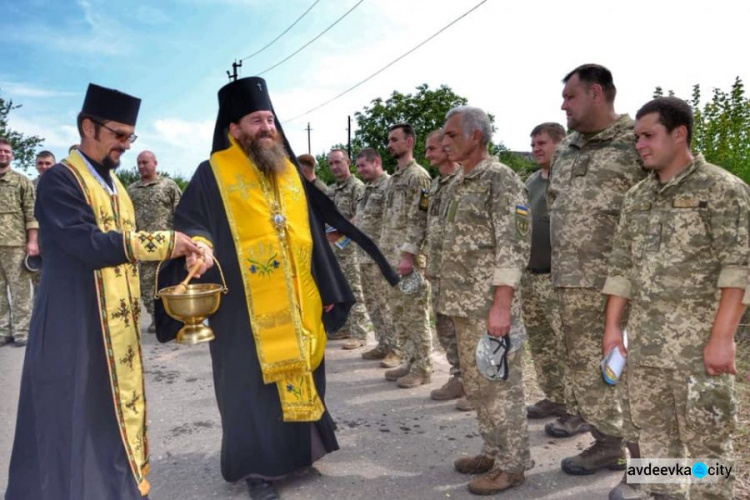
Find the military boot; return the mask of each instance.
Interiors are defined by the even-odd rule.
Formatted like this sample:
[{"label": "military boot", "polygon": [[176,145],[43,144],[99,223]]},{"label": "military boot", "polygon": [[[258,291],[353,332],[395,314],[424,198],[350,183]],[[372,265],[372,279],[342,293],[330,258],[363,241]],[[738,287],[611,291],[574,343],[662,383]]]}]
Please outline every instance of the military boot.
[{"label": "military boot", "polygon": [[466,397],[464,396],[457,401],[455,406],[457,410],[462,411],[471,411],[475,410],[474,404]]},{"label": "military boot", "polygon": [[362,347],[366,345],[366,340],[362,339],[357,339],[353,338],[346,341],[342,346],[342,350],[354,350]]},{"label": "military boot", "polygon": [[380,362],[380,366],[384,368],[393,368],[397,366],[401,363],[401,358],[396,353],[392,352],[388,352],[384,359]]},{"label": "military boot", "polygon": [[564,472],[571,475],[590,475],[601,469],[618,470],[625,470],[627,463],[627,456],[622,438],[613,436],[604,435],[595,428],[592,427],[591,432],[595,439],[594,444],[577,455],[563,459],[561,463],[561,467]]},{"label": "military boot", "polygon": [[345,330],[339,330],[338,332],[332,333],[328,335],[328,339],[333,341],[338,340],[343,340],[348,339],[351,337],[349,331]]},{"label": "military boot", "polygon": [[397,367],[392,369],[385,372],[385,376],[386,380],[391,381],[396,381],[400,378],[405,376],[410,373],[411,364],[407,362],[403,362]]},{"label": "military boot", "polygon": [[468,488],[471,493],[478,495],[492,495],[519,485],[523,483],[525,478],[523,471],[519,472],[510,472],[499,469],[496,469],[476,478],[469,482]]},{"label": "military boot", "polygon": [[431,375],[428,373],[422,373],[416,370],[411,370],[408,374],[397,379],[397,386],[401,388],[414,388],[431,382]]},{"label": "military boot", "polygon": [[443,386],[430,392],[431,399],[438,401],[443,401],[457,399],[465,395],[462,382],[460,378],[452,376]]},{"label": "military boot", "polygon": [[[631,484],[627,483],[627,470],[621,480],[609,493],[609,500],[642,500],[646,495],[641,489],[639,484]],[[627,446],[629,453],[630,459],[640,459],[640,451],[638,443],[628,442]]]},{"label": "military boot", "polygon": [[379,345],[374,348],[364,352],[361,355],[363,359],[368,360],[380,360],[385,358],[387,354],[386,348],[380,345]]},{"label": "military boot", "polygon": [[567,414],[567,415],[545,425],[545,433],[550,436],[559,438],[564,437],[570,437],[590,430],[591,426],[578,416]]},{"label": "military boot", "polygon": [[490,471],[494,465],[495,459],[481,454],[476,456],[468,456],[459,458],[454,461],[454,467],[457,472],[464,474],[481,474]]},{"label": "military boot", "polygon": [[527,406],[527,418],[536,419],[546,418],[552,416],[563,417],[567,414],[565,405],[560,403],[553,402],[546,398]]}]

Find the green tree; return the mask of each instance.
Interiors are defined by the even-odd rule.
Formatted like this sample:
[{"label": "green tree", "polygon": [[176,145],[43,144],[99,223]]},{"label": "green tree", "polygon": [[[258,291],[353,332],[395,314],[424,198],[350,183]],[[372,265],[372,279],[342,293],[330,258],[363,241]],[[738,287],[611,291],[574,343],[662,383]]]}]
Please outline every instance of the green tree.
[{"label": "green tree", "polygon": [[0,136],[8,141],[11,145],[13,150],[15,163],[24,171],[28,172],[35,164],[36,149],[42,144],[44,139],[36,136],[25,136],[21,133],[10,129],[8,123],[8,116],[12,110],[20,108],[22,105],[15,105],[11,99],[7,101],[0,97]]},{"label": "green tree", "polygon": [[[136,167],[125,168],[121,167],[115,171],[120,181],[126,188],[132,184],[140,180],[140,175]],[[167,172],[159,171],[158,175],[173,179],[183,192],[184,191],[189,181],[180,175],[172,175]]]},{"label": "green tree", "polygon": [[526,156],[512,151],[511,152],[502,142],[497,144],[490,144],[490,154],[497,156],[502,163],[503,163],[519,174],[520,177],[525,180],[537,167],[530,156]]},{"label": "green tree", "polygon": [[[694,85],[691,98],[687,102],[691,105],[694,115],[694,125],[692,145],[694,150],[703,154],[707,161],[717,164],[741,178],[746,182],[750,182],[750,99],[745,96],[744,84],[738,76],[728,92],[715,88],[709,101],[701,107],[701,90],[698,84]],[[654,98],[663,95],[662,87],[657,87],[654,93]],[[675,94],[669,90],[670,96]]]},{"label": "green tree", "polygon": [[[447,86],[443,85],[434,90],[429,89],[427,83],[416,87],[416,93],[406,94],[396,91],[385,101],[381,98],[376,98],[360,112],[355,113],[357,128],[352,143],[354,155],[363,147],[371,147],[378,150],[383,160],[383,166],[392,173],[397,163],[387,151],[388,128],[395,123],[406,122],[413,126],[417,137],[413,156],[422,164],[424,157],[424,142],[427,135],[444,124],[446,112],[455,107],[467,104],[467,99],[456,94]],[[431,171],[432,176],[437,175],[435,171]]]}]

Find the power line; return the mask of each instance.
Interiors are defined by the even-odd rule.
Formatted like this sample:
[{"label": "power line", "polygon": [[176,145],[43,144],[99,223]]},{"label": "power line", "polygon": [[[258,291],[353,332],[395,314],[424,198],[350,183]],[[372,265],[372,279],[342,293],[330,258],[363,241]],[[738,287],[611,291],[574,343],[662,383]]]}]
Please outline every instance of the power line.
[{"label": "power line", "polygon": [[258,77],[274,69],[290,59],[317,40],[347,16],[361,4],[365,0],[359,0],[355,5],[322,32],[314,38],[305,44],[296,51],[284,59],[272,66],[257,74]]},{"label": "power line", "polygon": [[266,45],[257,51],[250,55],[244,58],[240,59],[240,62],[247,60],[259,54],[272,45],[282,37],[289,31],[303,18],[318,4],[320,0],[316,0],[303,14],[299,17],[284,31],[274,39]]},{"label": "power line", "polygon": [[482,0],[473,7],[422,42],[377,71],[351,87],[325,102],[307,111],[284,122],[290,122],[307,115],[321,108],[342,97],[381,73],[390,67],[415,51],[467,16],[488,0]]}]

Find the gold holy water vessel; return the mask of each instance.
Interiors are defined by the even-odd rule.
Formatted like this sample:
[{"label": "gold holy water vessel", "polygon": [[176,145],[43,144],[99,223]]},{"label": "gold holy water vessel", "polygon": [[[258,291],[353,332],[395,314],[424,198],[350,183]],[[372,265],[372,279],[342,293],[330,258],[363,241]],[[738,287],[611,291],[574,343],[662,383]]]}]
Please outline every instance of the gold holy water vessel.
[{"label": "gold holy water vessel", "polygon": [[158,290],[158,277],[161,261],[157,268],[154,293],[155,300],[161,298],[165,311],[172,318],[184,323],[183,327],[177,333],[176,342],[192,345],[213,340],[215,336],[213,330],[204,322],[206,318],[216,312],[220,304],[221,293],[226,294],[228,290],[221,266],[218,260],[214,259],[220,273],[222,284],[179,284]]}]

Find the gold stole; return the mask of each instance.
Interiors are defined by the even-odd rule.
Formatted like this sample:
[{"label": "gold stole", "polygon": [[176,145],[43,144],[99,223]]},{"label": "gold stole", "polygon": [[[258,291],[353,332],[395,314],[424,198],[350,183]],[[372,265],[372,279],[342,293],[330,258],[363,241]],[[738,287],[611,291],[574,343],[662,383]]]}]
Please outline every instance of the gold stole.
[{"label": "gold stole", "polygon": [[146,428],[146,408],[139,326],[140,306],[140,289],[136,259],[143,260],[161,260],[170,256],[174,246],[174,234],[171,230],[148,233],[135,231],[135,219],[133,206],[126,190],[113,174],[112,179],[118,194],[110,196],[89,171],[81,156],[76,151],[62,162],[73,174],[94,214],[98,228],[103,232],[115,231],[123,233],[123,244],[129,263],[95,270],[93,274],[97,296],[100,322],[117,422],[129,464],[140,492],[145,497],[151,487],[146,479],[149,470],[148,443]]},{"label": "gold stole", "polygon": [[311,273],[312,239],[309,224],[307,203],[303,185],[296,169],[287,159],[284,171],[268,175],[262,174],[230,136],[231,147],[211,155],[210,162],[222,199],[234,242],[243,281],[246,303],[264,383],[276,383],[282,406],[284,422],[317,421],[325,410],[314,386],[312,372],[322,362],[325,346],[325,333],[322,321],[322,301]]}]

